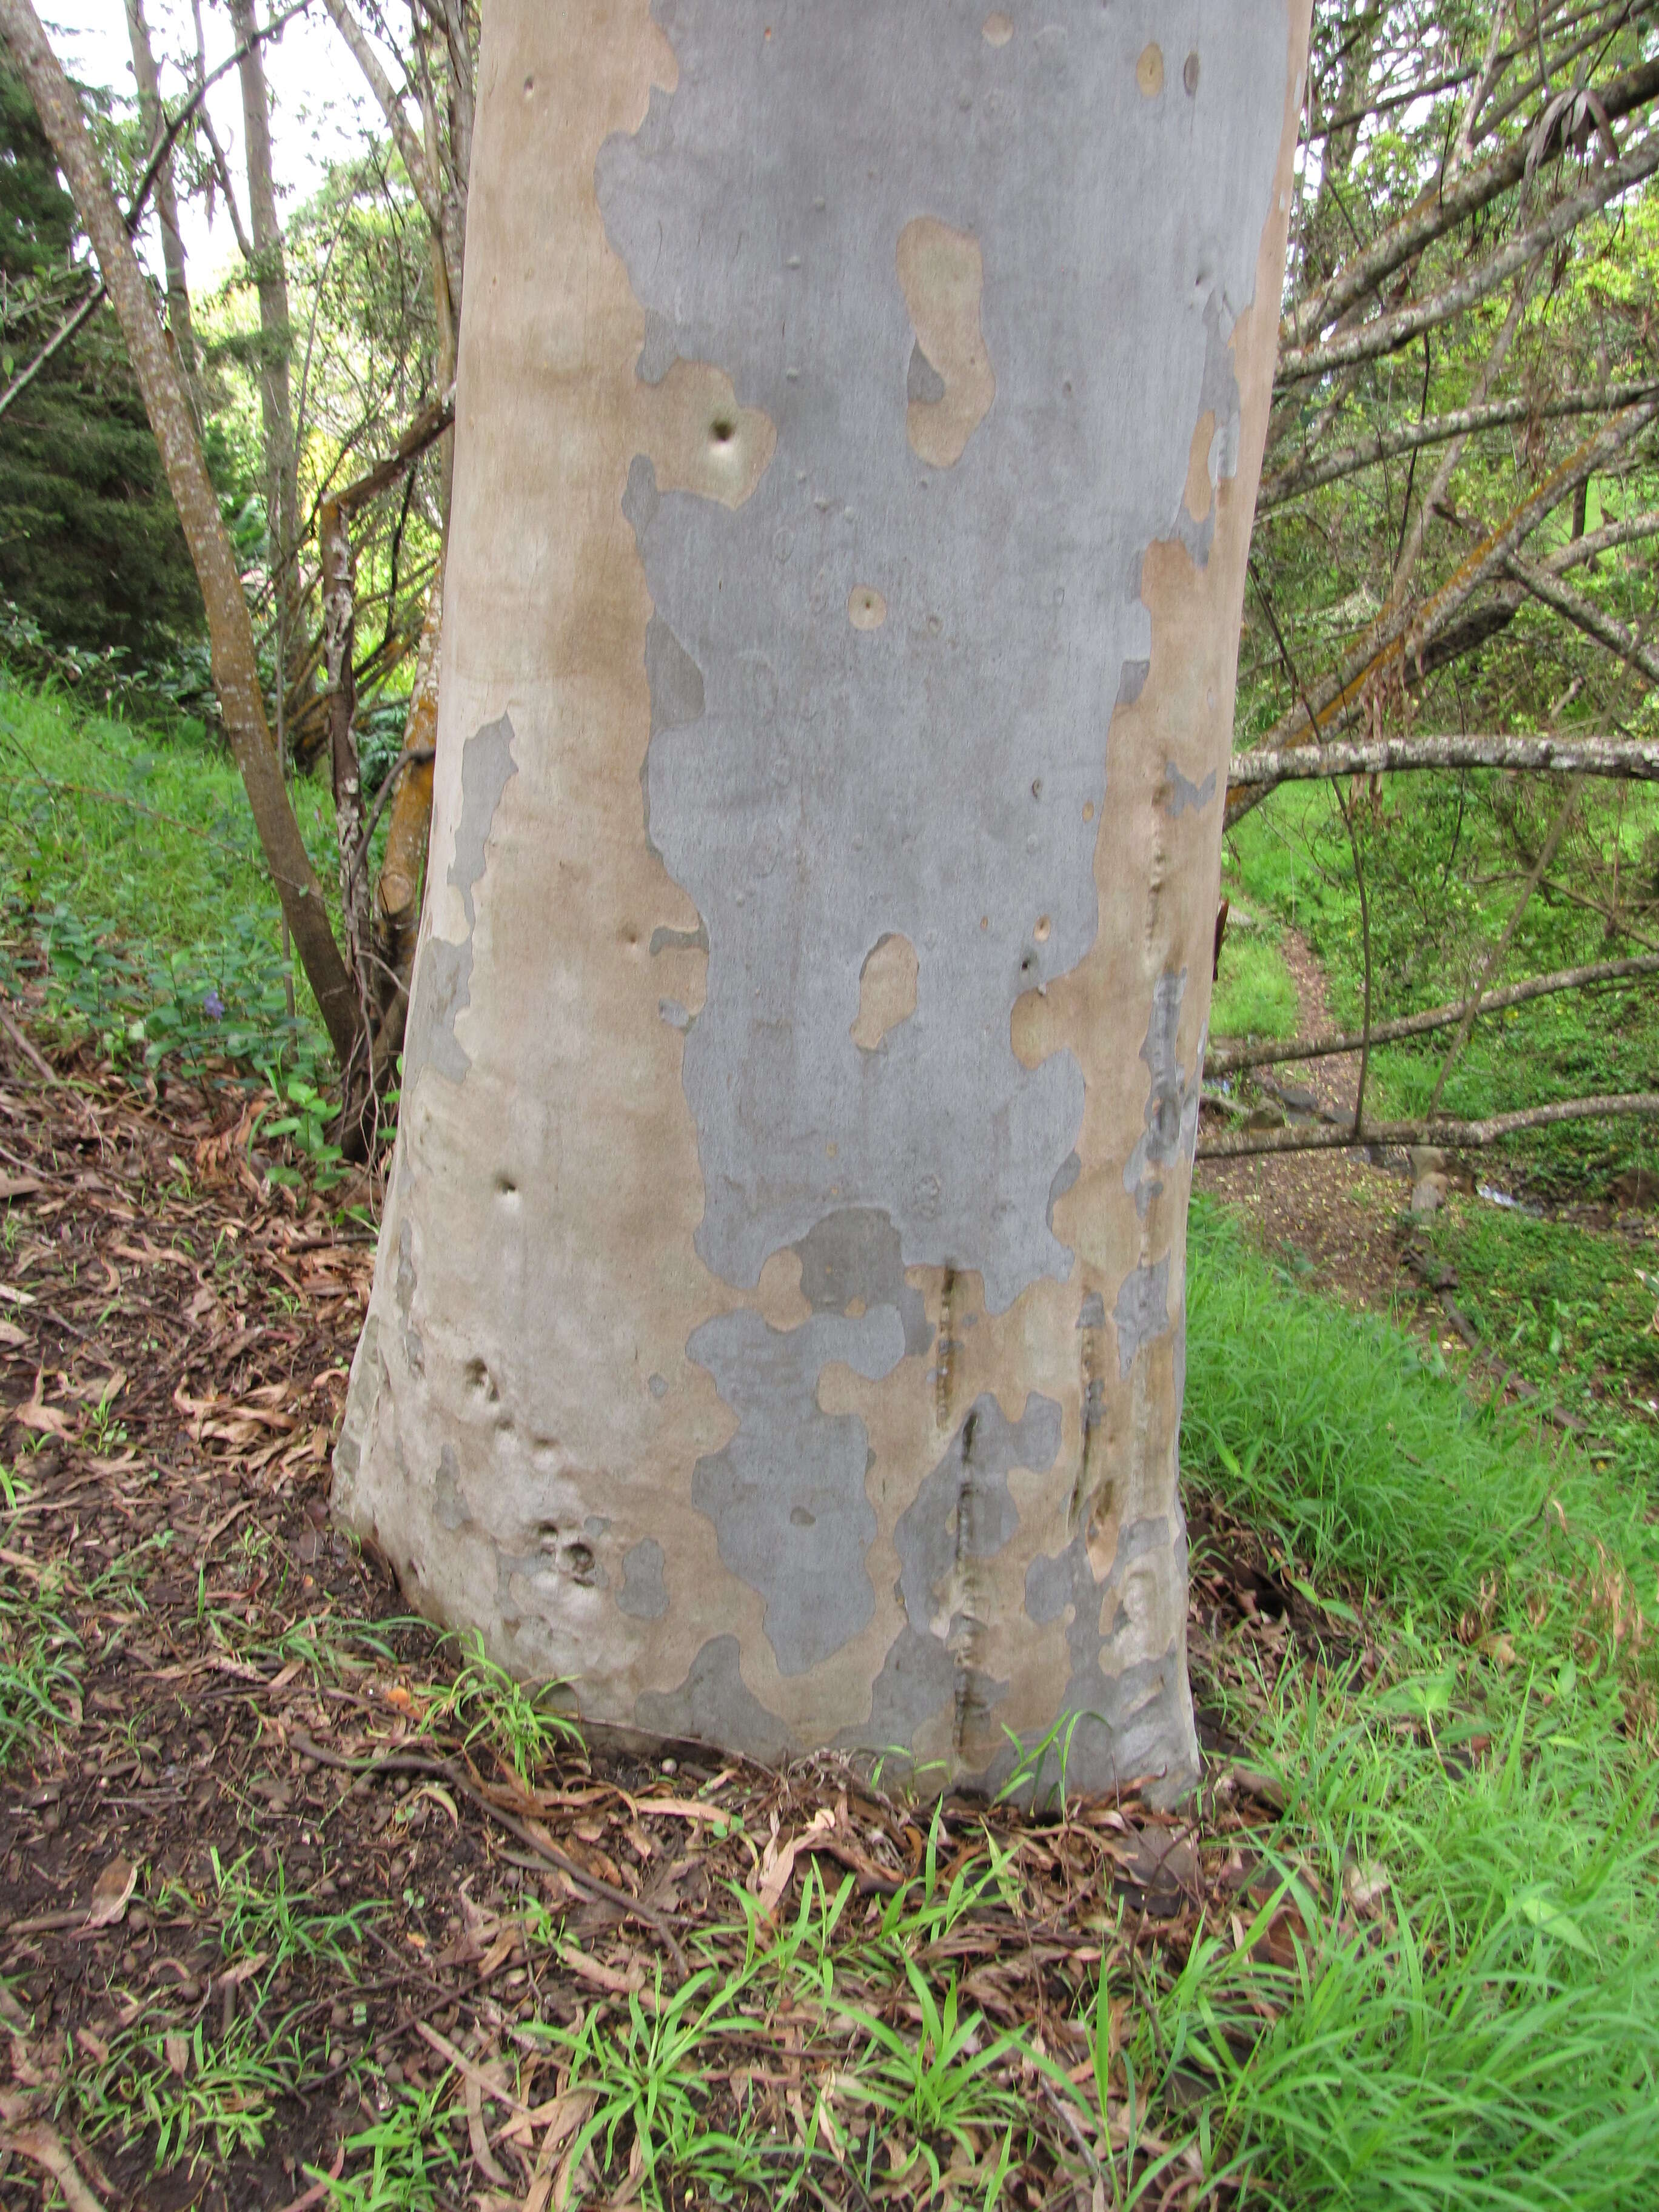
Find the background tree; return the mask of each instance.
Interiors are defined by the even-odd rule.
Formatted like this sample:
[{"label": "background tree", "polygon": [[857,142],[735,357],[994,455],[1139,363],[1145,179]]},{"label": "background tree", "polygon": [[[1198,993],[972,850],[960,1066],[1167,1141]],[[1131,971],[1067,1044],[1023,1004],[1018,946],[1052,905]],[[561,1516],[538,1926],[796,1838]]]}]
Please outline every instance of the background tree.
[{"label": "background tree", "polygon": [[[121,650],[136,664],[165,658],[201,621],[200,599],[137,386],[110,313],[97,312],[73,344],[55,356],[0,414],[0,592],[58,646]],[[86,296],[90,279],[82,236],[26,89],[14,70],[0,66],[0,369],[9,382]]]}]

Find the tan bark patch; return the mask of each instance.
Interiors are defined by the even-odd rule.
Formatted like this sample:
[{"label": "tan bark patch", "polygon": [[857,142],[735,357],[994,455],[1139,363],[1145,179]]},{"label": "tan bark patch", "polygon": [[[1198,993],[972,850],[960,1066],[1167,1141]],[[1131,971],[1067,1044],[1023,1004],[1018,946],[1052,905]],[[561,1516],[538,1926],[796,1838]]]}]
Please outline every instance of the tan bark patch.
[{"label": "tan bark patch", "polygon": [[1217,426],[1213,410],[1206,410],[1200,417],[1193,435],[1184,497],[1186,510],[1195,523],[1202,523],[1210,512],[1215,493],[1211,474],[1211,457]]},{"label": "tan bark patch", "polygon": [[931,466],[954,466],[994,399],[996,384],[981,331],[980,313],[983,281],[982,254],[977,240],[927,216],[907,222],[896,244],[898,276],[921,349],[945,386],[941,398],[911,400],[907,413],[907,434],[912,449]]},{"label": "tan bark patch", "polygon": [[737,509],[750,497],[769,466],[776,446],[776,428],[763,410],[738,406],[730,377],[713,364],[676,360],[659,385],[637,387],[641,445],[652,458],[659,489],[690,491]]},{"label": "tan bark patch", "polygon": [[1143,95],[1149,98],[1155,97],[1162,91],[1164,74],[1164,59],[1160,47],[1155,41],[1147,45],[1139,56],[1136,69],[1137,83]]},{"label": "tan bark patch", "polygon": [[915,947],[907,937],[896,933],[882,936],[866,959],[860,973],[860,998],[859,1016],[849,1031],[853,1040],[863,1051],[875,1051],[889,1032],[912,1017],[915,1012],[919,963]]}]

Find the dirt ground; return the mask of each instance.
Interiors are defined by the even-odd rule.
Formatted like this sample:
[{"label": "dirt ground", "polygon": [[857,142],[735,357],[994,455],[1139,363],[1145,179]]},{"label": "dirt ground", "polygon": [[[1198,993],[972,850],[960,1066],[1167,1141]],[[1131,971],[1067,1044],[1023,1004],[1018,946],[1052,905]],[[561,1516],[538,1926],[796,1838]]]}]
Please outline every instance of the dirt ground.
[{"label": "dirt ground", "polygon": [[[1004,1850],[1012,1873],[919,1960],[956,1974],[992,2027],[1037,2033],[1079,2081],[1091,2078],[1085,2015],[1103,1951],[1160,1973],[1255,1880],[1263,1788],[1218,1735],[1200,1804],[1180,1820],[1151,1813],[1133,1792],[1040,1820],[952,1802],[930,1840],[927,1814],[827,1759],[782,1776],[683,1750],[653,1765],[573,1745],[527,1784],[442,1700],[459,1656],[401,1617],[388,1577],[329,1526],[329,1455],[372,1267],[371,1218],[271,1180],[282,1148],[263,1144],[248,1098],[229,1081],[149,1094],[69,1053],[43,1054],[14,1003],[0,1033],[0,1660],[38,1682],[33,1725],[0,1751],[0,2208],[23,2212],[54,2174],[79,2212],[251,2212],[319,2205],[319,2172],[357,2173],[375,2126],[425,2090],[450,2112],[456,2152],[438,2202],[543,2212],[550,2200],[631,2202],[624,2127],[615,2173],[570,2168],[567,2141],[586,2094],[532,2026],[625,2027],[701,1959],[735,1973],[744,1947],[734,1889],[769,1912],[788,1909],[815,1862],[831,1883],[850,1875],[860,1929],[936,1856],[945,1879]],[[1341,1650],[1344,1632],[1283,1585],[1252,1535],[1199,1508],[1190,1635],[1201,1677],[1243,1683]],[[817,2098],[832,2115],[847,2045],[804,2046],[799,2017],[780,2015],[729,2039],[709,2118],[758,2108],[793,2160]],[[1032,2147],[1005,2201],[1031,2206],[1091,2201],[1084,2154],[1031,2080]],[[1329,1192],[1331,1264],[1384,1246],[1381,1207],[1349,1195],[1348,1170],[1324,1161],[1275,1165]],[[282,1949],[283,1899],[313,1913],[363,1911],[349,1960]],[[274,2067],[259,2129],[216,2140],[209,2117],[244,2098],[231,2062],[254,2051]],[[911,1992],[848,1959],[850,2000],[915,2034]],[[823,2204],[870,2203],[818,2131],[811,2195]],[[166,2171],[155,2171],[157,2112],[195,2111],[198,2133]],[[1173,2208],[1200,2185],[1178,2171],[1160,2200]]]}]

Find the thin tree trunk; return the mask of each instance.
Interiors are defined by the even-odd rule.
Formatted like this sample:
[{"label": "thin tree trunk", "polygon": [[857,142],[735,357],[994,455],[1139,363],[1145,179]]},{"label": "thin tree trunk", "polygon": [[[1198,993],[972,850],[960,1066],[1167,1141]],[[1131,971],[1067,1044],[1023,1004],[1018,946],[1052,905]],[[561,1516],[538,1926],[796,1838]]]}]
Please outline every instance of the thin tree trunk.
[{"label": "thin tree trunk", "polygon": [[[156,171],[154,191],[166,276],[168,325],[187,378],[193,380],[197,368],[197,353],[191,313],[185,251],[179,228],[172,155],[164,155]],[[158,75],[142,0],[125,0],[140,117],[152,155],[165,136],[166,122],[161,102]]]},{"label": "thin tree trunk", "polygon": [[234,554],[204,459],[187,389],[155,315],[150,292],[101,168],[76,100],[28,0],[0,0],[0,23],[72,196],[116,311],[201,586],[209,623],[215,686],[266,861],[337,1058],[343,1066],[350,1058],[359,1028],[356,994],[332,935],[322,890],[301,837],[267,725],[250,617]]},{"label": "thin tree trunk", "polygon": [[300,534],[296,453],[290,391],[291,323],[282,228],[276,204],[270,136],[269,94],[252,0],[227,0],[237,44],[247,48],[239,65],[245,127],[249,227],[260,315],[260,395],[268,487],[268,514],[277,576],[290,612],[286,634],[297,637],[301,625],[295,569]]}]

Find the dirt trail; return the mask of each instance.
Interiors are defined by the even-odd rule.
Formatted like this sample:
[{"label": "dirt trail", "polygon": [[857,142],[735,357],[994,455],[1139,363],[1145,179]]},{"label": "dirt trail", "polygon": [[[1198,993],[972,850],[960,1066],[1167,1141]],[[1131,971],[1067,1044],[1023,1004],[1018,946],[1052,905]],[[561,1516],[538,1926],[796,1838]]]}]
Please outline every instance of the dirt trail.
[{"label": "dirt trail", "polygon": [[[1400,1177],[1354,1152],[1306,1152],[1198,1163],[1194,1184],[1238,1209],[1268,1255],[1282,1258],[1287,1246],[1312,1263],[1311,1284],[1338,1293],[1366,1309],[1387,1309],[1400,1292],[1415,1290],[1401,1268],[1405,1187]],[[1352,1115],[1358,1079],[1359,1055],[1353,1054],[1292,1064],[1276,1073],[1287,1090],[1310,1091],[1319,1108],[1346,1117]],[[1334,1025],[1327,1008],[1327,981],[1316,959],[1299,933],[1286,928],[1280,944],[1298,994],[1298,1036],[1325,1035]]]}]

